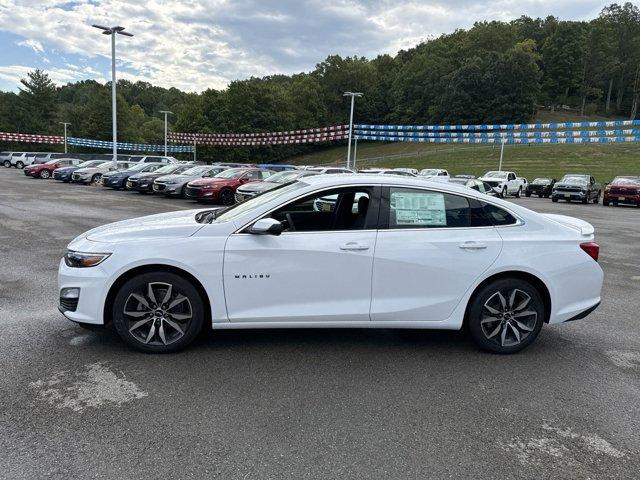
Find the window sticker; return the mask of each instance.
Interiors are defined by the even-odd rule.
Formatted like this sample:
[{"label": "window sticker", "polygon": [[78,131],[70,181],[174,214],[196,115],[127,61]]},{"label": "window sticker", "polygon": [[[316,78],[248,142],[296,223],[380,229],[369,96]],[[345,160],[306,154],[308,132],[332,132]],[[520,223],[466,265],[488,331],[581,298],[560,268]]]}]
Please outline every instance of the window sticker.
[{"label": "window sticker", "polygon": [[395,225],[400,226],[412,225],[421,227],[424,226],[446,226],[446,214],[444,196],[442,193],[431,192],[391,191],[391,209],[395,211]]}]

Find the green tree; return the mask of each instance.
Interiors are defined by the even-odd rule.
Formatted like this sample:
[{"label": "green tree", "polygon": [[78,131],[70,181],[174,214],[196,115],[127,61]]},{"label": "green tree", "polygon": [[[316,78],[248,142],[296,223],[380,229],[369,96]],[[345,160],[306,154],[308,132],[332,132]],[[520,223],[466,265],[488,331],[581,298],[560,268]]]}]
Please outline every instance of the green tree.
[{"label": "green tree", "polygon": [[46,73],[38,69],[27,74],[27,78],[20,80],[22,86],[19,93],[21,112],[26,123],[26,128],[33,133],[52,133],[57,104],[57,89]]}]

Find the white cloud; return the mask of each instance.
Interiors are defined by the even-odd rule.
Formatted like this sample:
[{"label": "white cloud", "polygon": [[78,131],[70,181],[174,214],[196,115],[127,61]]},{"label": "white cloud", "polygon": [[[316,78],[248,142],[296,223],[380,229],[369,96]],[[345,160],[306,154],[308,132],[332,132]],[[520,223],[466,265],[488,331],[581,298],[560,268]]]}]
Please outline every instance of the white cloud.
[{"label": "white cloud", "polygon": [[45,52],[41,43],[35,40],[28,39],[26,40],[17,42],[18,47],[19,46],[24,46],[30,48],[36,52],[40,53]]},{"label": "white cloud", "polygon": [[[524,14],[532,16],[558,15],[562,18],[593,18],[606,3],[602,0],[495,0],[491,2],[472,0],[166,0],[42,0],[37,2],[24,0],[0,0],[0,29],[26,38],[20,44],[41,53],[46,49],[52,64],[58,66],[56,78],[92,78],[108,76],[108,71],[101,73],[63,64],[72,63],[60,57],[110,58],[110,43],[107,37],[91,27],[92,23],[125,26],[135,37],[117,36],[117,54],[121,78],[145,80],[159,85],[191,91],[200,91],[207,88],[224,88],[231,80],[277,73],[292,73],[311,69],[330,54],[375,56],[379,53],[394,53],[428,38],[460,28],[468,28],[476,21],[496,19],[509,20]],[[5,66],[3,75],[12,75],[17,66]]]}]

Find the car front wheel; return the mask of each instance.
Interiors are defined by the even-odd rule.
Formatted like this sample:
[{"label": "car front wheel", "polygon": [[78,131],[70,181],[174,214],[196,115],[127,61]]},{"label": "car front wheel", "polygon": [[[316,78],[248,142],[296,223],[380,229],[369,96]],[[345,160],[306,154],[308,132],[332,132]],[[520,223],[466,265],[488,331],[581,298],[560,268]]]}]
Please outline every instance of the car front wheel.
[{"label": "car front wheel", "polygon": [[521,196],[522,191],[522,187],[520,187],[516,193],[515,196],[516,198],[520,198]]},{"label": "car front wheel", "polygon": [[138,350],[149,353],[169,353],[178,351],[186,347],[195,339],[202,329],[205,315],[203,301],[198,291],[191,282],[174,273],[158,271],[138,275],[127,281],[117,292],[113,305],[113,323],[120,337],[129,345]]},{"label": "car front wheel", "polygon": [[50,178],[51,175],[49,171],[45,169],[40,172],[39,177],[42,179],[46,179]]},{"label": "car front wheel", "polygon": [[230,189],[223,189],[220,193],[220,203],[223,205],[232,205],[234,202],[234,192]]},{"label": "car front wheel", "polygon": [[545,316],[545,307],[539,292],[530,282],[517,278],[506,278],[491,282],[479,291],[472,299],[466,320],[473,340],[480,348],[496,353],[506,354],[520,351],[533,342],[540,332]]}]

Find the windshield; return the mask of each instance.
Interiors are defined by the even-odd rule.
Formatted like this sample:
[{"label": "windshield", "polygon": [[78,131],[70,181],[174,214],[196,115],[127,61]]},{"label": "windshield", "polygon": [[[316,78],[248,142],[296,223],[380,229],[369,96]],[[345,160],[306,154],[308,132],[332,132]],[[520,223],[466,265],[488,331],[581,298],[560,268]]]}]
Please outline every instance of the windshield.
[{"label": "windshield", "polygon": [[212,168],[209,166],[197,166],[188,169],[181,173],[181,175],[193,176],[200,175],[210,170]]},{"label": "windshield", "polygon": [[79,168],[83,168],[92,167],[98,166],[106,162],[103,160],[92,160],[83,163],[79,165],[78,164]]},{"label": "windshield", "polygon": [[145,170],[149,168],[149,164],[143,164],[145,163],[141,164],[137,164],[128,168],[129,171],[141,171]]},{"label": "windshield", "polygon": [[217,178],[220,178],[229,179],[238,177],[246,171],[245,169],[228,169],[214,176]]},{"label": "windshield", "polygon": [[640,177],[617,177],[611,182],[620,185],[640,185]]},{"label": "windshield", "polygon": [[438,171],[439,170],[433,169],[422,169],[419,174],[422,176],[433,175],[437,175]]},{"label": "windshield", "polygon": [[531,183],[538,184],[548,184],[552,181],[550,179],[544,178],[537,178]]},{"label": "windshield", "polygon": [[302,172],[292,171],[283,171],[285,172],[280,172],[268,177],[268,182],[279,183],[287,183],[294,180],[300,176]]},{"label": "windshield", "polygon": [[578,175],[567,175],[562,178],[561,183],[578,184],[587,184],[588,182],[588,178],[590,177]]},{"label": "windshield", "polygon": [[60,160],[56,159],[52,159],[54,160],[50,160],[45,163],[48,164],[48,165],[57,163]]},{"label": "windshield", "polygon": [[180,170],[185,168],[187,167],[171,165],[167,165],[155,170],[155,173],[162,174],[168,174],[180,171]]},{"label": "windshield", "polygon": [[506,172],[496,171],[490,171],[485,174],[484,177],[491,178],[505,178],[507,177],[507,173]]},{"label": "windshield", "polygon": [[213,221],[215,223],[226,222],[234,219],[255,208],[257,208],[266,203],[281,195],[307,186],[307,184],[300,181],[296,181],[288,184],[283,184],[273,189],[244,201],[219,212],[217,216]]}]

